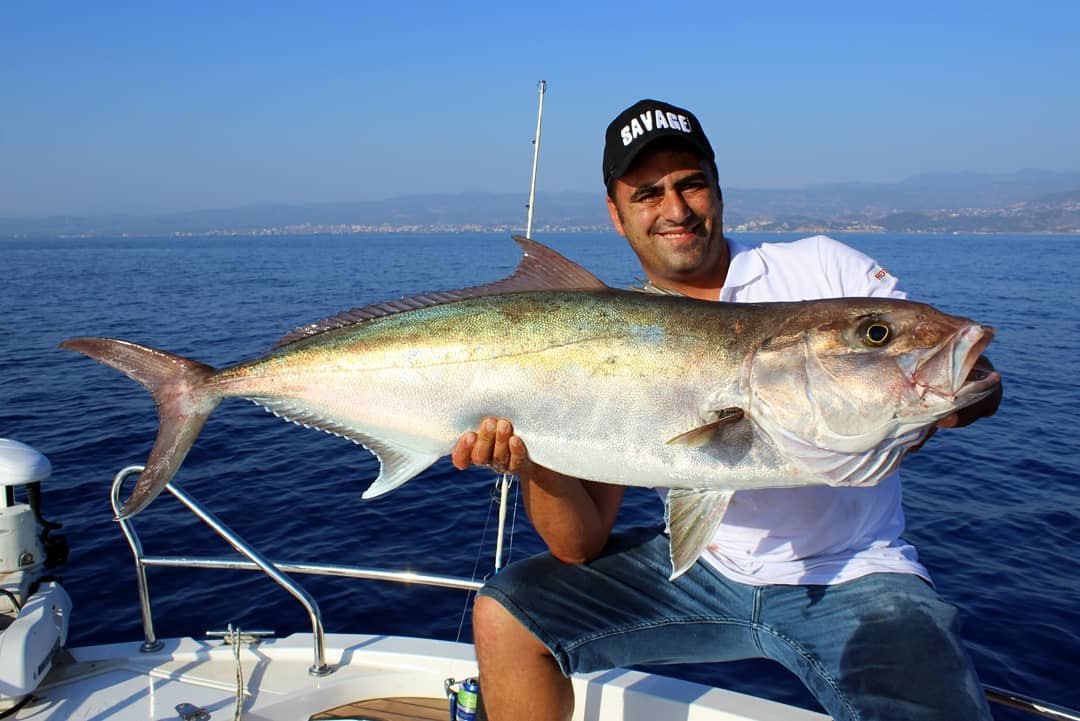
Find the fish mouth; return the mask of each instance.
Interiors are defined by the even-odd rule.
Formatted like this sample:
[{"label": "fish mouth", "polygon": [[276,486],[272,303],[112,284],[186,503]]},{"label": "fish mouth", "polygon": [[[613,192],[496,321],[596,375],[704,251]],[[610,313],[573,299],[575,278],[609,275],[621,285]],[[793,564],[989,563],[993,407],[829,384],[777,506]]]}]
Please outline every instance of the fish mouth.
[{"label": "fish mouth", "polygon": [[913,383],[920,398],[935,397],[946,400],[957,409],[971,405],[989,394],[1001,382],[1000,374],[988,368],[976,367],[976,363],[995,336],[994,327],[977,325],[972,323],[965,326],[921,361],[912,374]]}]

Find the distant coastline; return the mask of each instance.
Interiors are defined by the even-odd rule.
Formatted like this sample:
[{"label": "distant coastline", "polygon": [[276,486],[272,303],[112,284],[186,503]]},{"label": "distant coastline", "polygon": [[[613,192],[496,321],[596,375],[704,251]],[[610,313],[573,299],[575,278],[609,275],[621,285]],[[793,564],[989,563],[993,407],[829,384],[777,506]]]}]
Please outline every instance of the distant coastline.
[{"label": "distant coastline", "polygon": [[[281,228],[270,228],[246,230],[194,231],[178,231],[171,233],[114,233],[0,235],[0,242],[18,240],[86,240],[114,238],[119,239],[192,238],[313,237],[384,234],[421,235],[467,235],[484,234],[513,236],[525,234],[525,228],[424,228],[396,227],[359,230],[300,230]],[[966,236],[973,235],[1053,236],[1074,235],[1080,236],[1080,229],[1047,231],[1039,230],[956,230],[952,231],[922,230],[893,231],[877,228],[830,228],[816,227],[773,230],[726,227],[724,233],[743,235],[763,234],[774,235],[780,234],[803,235],[823,234],[841,237],[847,234],[871,235],[876,234],[941,236],[946,235]],[[616,232],[609,227],[534,227],[533,238],[541,238],[544,233],[579,233]]]},{"label": "distant coastline", "polygon": [[[845,183],[786,190],[725,188],[725,226],[730,232],[851,233],[1022,233],[1065,234],[1080,233],[1080,174],[1032,170],[996,175],[949,173],[921,175],[893,184]],[[408,196],[379,200],[291,205],[277,204],[141,215],[57,215],[39,218],[0,218],[0,237],[15,238],[51,237],[140,237],[334,235],[369,233],[523,233],[526,204],[519,193],[471,193]],[[538,192],[535,232],[600,232],[612,230],[601,192]]]},{"label": "distant coastline", "polygon": [[[116,238],[148,238],[261,237],[336,236],[382,234],[445,235],[484,234],[501,235],[525,235],[525,227],[427,226],[352,226],[348,227],[288,226],[245,229],[224,229],[201,231],[175,231],[167,233],[85,233],[37,235],[27,234],[0,236],[0,239],[41,238],[71,239]],[[915,229],[893,230],[867,224],[823,225],[785,225],[776,228],[773,224],[725,226],[725,232],[735,234],[775,234],[780,233],[803,234],[862,234],[991,235],[1009,234],[1014,235],[1080,235],[1080,227],[1060,230],[961,230]],[[537,237],[546,233],[580,233],[615,232],[611,225],[601,226],[535,226],[532,234]]]}]

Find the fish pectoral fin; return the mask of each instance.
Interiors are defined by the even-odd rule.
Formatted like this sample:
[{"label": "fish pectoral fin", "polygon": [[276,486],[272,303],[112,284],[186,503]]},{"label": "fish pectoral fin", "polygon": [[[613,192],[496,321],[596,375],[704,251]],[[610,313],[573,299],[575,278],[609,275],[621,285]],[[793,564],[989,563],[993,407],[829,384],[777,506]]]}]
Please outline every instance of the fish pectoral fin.
[{"label": "fish pectoral fin", "polygon": [[688,569],[705,551],[712,539],[734,495],[734,491],[725,490],[672,489],[668,492],[665,516],[670,537],[670,554],[672,565],[670,580],[674,580]]},{"label": "fish pectoral fin", "polygon": [[380,472],[377,478],[361,496],[365,500],[377,497],[394,489],[427,469],[442,456],[437,453],[423,453],[380,439],[365,436],[359,439],[362,444],[377,457],[380,463]]},{"label": "fish pectoral fin", "polygon": [[710,422],[669,439],[666,443],[670,445],[682,445],[694,448],[699,448],[708,444],[715,436],[717,431],[724,426],[740,421],[744,416],[743,409],[736,407],[730,407],[715,412],[716,418]]}]

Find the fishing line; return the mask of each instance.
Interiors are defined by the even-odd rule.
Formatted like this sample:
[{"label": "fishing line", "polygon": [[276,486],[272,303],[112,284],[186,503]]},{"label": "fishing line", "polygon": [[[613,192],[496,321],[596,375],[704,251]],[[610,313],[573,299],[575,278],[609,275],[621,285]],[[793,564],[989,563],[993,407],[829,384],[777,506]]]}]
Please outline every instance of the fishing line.
[{"label": "fishing line", "polygon": [[516,527],[516,519],[519,505],[520,495],[520,484],[514,486],[514,502],[508,544],[506,554],[507,558],[505,563],[509,564],[512,558],[514,535]]},{"label": "fishing line", "polygon": [[[497,479],[489,500],[489,505],[474,561],[474,565],[470,580],[477,581],[479,565],[492,515],[492,506],[498,502],[498,479]],[[459,622],[457,633],[455,640],[460,643],[465,620],[473,594],[471,590],[467,592]]]}]

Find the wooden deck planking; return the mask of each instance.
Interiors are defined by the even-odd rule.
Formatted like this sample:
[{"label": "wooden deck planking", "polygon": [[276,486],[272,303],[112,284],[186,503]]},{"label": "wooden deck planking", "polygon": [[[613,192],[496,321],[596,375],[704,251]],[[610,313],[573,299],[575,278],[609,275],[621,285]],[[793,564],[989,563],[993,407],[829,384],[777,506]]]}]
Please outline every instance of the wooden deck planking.
[{"label": "wooden deck planking", "polygon": [[447,721],[449,717],[449,703],[447,698],[407,697],[367,699],[340,706],[311,716],[309,721],[332,721],[338,719],[361,719],[373,721]]}]

